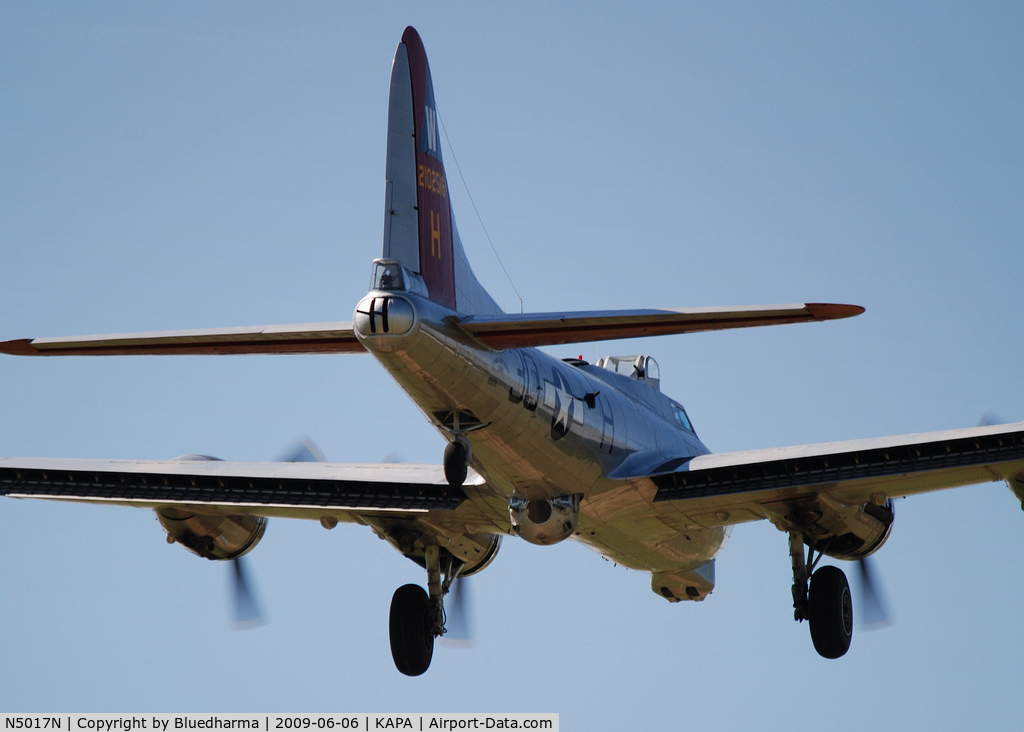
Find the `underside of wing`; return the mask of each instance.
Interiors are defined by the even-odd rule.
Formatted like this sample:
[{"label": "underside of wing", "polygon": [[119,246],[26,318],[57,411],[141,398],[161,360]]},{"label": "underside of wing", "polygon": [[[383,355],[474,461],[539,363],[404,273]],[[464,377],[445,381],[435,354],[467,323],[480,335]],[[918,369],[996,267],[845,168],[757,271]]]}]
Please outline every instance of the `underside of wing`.
[{"label": "underside of wing", "polygon": [[762,518],[779,518],[793,509],[825,495],[845,505],[878,504],[892,498],[972,484],[1011,479],[1024,472],[1024,423],[805,446],[698,456],[676,470],[649,476],[657,487],[656,500],[677,502],[678,508],[704,525],[733,523]]},{"label": "underside of wing", "polygon": [[339,514],[416,514],[432,511],[454,511],[466,500],[466,491],[478,490],[485,482],[473,471],[462,490],[448,485],[441,466],[413,464],[261,463],[202,460],[150,461],[0,458],[0,496],[88,502],[151,508],[186,506],[243,514],[319,519],[328,516],[348,520]]},{"label": "underside of wing", "polygon": [[858,315],[865,310],[859,306],[835,304],[795,304],[787,305],[659,310],[590,311],[470,316],[458,319],[457,326],[494,349],[543,346],[616,339],[675,334],[837,319]]},{"label": "underside of wing", "polygon": [[366,352],[354,335],[351,321],[292,325],[276,325],[232,328],[115,334],[56,338],[20,339],[0,342],[0,353],[31,356],[112,355],[185,355],[359,353]]}]

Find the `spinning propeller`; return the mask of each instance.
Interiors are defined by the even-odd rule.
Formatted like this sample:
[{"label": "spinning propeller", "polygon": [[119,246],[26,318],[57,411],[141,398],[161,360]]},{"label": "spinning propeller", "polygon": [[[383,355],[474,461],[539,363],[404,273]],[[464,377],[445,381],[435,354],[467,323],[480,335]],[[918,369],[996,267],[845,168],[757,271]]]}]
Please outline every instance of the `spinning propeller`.
[{"label": "spinning propeller", "polygon": [[[247,569],[247,563],[242,555],[231,560],[230,592],[232,600],[235,629],[245,629],[259,626],[266,622]],[[309,437],[303,437],[295,445],[278,457],[277,462],[325,462],[326,458],[318,446]]]},{"label": "spinning propeller", "polygon": [[473,645],[473,629],[471,619],[471,602],[468,582],[467,578],[457,578],[453,581],[445,604],[446,616],[446,632],[442,639],[447,645],[462,647],[469,647]]},{"label": "spinning propeller", "polygon": [[883,593],[877,579],[877,573],[869,556],[858,560],[860,583],[860,595],[859,599],[860,613],[859,623],[866,630],[874,630],[883,628],[892,624],[892,618],[885,601]]},{"label": "spinning propeller", "polygon": [[[861,590],[860,597],[860,616],[859,623],[867,630],[873,630],[887,627],[893,623],[892,616],[881,589],[874,566],[868,556],[858,561]],[[984,413],[977,423],[979,427],[998,425],[1007,423],[997,412],[989,411]]]},{"label": "spinning propeller", "polygon": [[232,573],[231,589],[234,613],[234,627],[239,630],[264,624],[265,620],[249,581],[245,563],[242,557],[237,557],[231,561]]}]

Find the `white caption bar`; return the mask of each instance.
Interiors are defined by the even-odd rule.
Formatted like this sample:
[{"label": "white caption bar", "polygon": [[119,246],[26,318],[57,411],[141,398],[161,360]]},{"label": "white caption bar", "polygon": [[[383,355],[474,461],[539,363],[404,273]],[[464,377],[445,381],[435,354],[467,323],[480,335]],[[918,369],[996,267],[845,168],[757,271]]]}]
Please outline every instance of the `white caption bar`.
[{"label": "white caption bar", "polygon": [[0,713],[0,732],[47,730],[58,732],[174,732],[188,730],[256,730],[260,732],[315,732],[324,730],[369,732],[373,730],[411,730],[420,732],[470,730],[540,730],[558,732],[560,716],[556,713],[421,713],[405,714],[363,713],[305,714],[207,714],[197,713],[175,714],[16,714]]}]

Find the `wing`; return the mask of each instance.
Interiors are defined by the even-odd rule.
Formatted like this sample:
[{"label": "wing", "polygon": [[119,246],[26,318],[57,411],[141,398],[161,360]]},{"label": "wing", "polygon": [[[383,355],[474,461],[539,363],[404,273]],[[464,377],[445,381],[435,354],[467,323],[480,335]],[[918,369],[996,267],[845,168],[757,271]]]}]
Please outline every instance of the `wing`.
[{"label": "wing", "polygon": [[452,514],[451,522],[483,532],[504,533],[501,512],[503,505],[495,512],[486,509],[489,494],[484,479],[472,470],[462,489],[449,487],[441,466],[417,464],[260,463],[207,460],[136,461],[125,460],[0,458],[0,494],[18,498],[32,498],[131,506],[155,509],[186,506],[205,513],[248,515],[323,520],[328,517],[340,522],[362,521],[367,517],[415,518],[430,514]]},{"label": "wing", "polygon": [[795,304],[787,305],[657,310],[597,311],[474,316],[463,317],[454,321],[458,327],[494,349],[529,347],[662,335],[839,319],[861,314],[865,310],[859,306],[835,304]]},{"label": "wing", "polygon": [[699,456],[676,469],[648,476],[657,487],[655,502],[673,502],[675,507],[702,525],[722,525],[763,518],[777,519],[794,506],[825,493],[848,506],[931,491],[999,480],[1012,480],[1024,471],[1024,422],[1014,424],[854,441]]},{"label": "wing", "polygon": [[21,339],[0,342],[0,353],[37,356],[102,355],[179,355],[361,353],[364,349],[355,337],[351,321],[309,324],[260,326],[218,329],[133,333],[57,338]]}]

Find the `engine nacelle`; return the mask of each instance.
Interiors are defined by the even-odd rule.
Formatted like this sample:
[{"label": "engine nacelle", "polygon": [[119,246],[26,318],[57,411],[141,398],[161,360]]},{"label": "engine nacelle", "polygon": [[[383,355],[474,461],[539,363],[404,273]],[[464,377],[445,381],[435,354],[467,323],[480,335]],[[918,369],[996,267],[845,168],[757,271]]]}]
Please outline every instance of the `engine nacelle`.
[{"label": "engine nacelle", "polygon": [[460,573],[459,577],[468,577],[480,572],[491,564],[499,551],[501,543],[501,535],[472,534],[460,537],[449,545],[449,549],[466,563]]},{"label": "engine nacelle", "polygon": [[889,537],[894,519],[894,506],[892,500],[884,496],[879,496],[871,502],[859,505],[847,505],[821,493],[816,499],[814,510],[801,512],[789,518],[803,529],[805,542],[827,555],[837,559],[848,560],[863,559],[878,550]]},{"label": "engine nacelle", "polygon": [[425,522],[411,522],[406,519],[384,518],[367,516],[365,520],[379,538],[387,541],[406,557],[426,569],[425,547],[436,546],[441,549],[441,564],[444,571],[452,560],[459,565],[459,577],[467,577],[478,573],[490,565],[500,550],[502,536],[498,534],[465,534]]},{"label": "engine nacelle", "polygon": [[571,495],[545,499],[530,499],[519,497],[511,497],[509,505],[509,512],[513,531],[522,538],[531,543],[541,545],[549,545],[557,543],[571,536],[575,530],[578,522],[580,502],[580,495]]},{"label": "engine nacelle", "polygon": [[247,553],[258,544],[265,532],[267,521],[263,516],[199,514],[178,508],[164,508],[156,510],[157,518],[167,532],[168,543],[178,543],[197,555],[213,560],[227,560],[237,558]]}]

